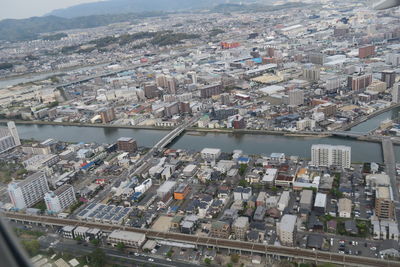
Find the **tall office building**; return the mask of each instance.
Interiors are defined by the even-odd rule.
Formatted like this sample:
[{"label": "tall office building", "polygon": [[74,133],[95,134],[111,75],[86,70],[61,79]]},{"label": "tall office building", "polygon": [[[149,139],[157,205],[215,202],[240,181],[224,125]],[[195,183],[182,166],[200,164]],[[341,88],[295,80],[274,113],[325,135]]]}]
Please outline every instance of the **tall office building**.
[{"label": "tall office building", "polygon": [[320,69],[311,65],[305,65],[305,67],[303,70],[303,76],[306,80],[315,82],[319,80],[320,78]]},{"label": "tall office building", "polygon": [[366,58],[375,54],[375,46],[373,45],[367,45],[369,46],[360,47],[359,50],[359,58]]},{"label": "tall office building", "polygon": [[393,66],[399,66],[400,64],[400,54],[394,53],[388,53],[387,55],[386,53],[385,62],[387,64],[389,64]]},{"label": "tall office building", "polygon": [[123,151],[129,152],[130,153],[134,153],[137,149],[137,145],[136,140],[132,139],[134,138],[124,137],[122,137],[117,140],[117,144],[118,150]]},{"label": "tall office building", "polygon": [[230,102],[230,97],[229,93],[224,93],[220,95],[221,99],[221,104],[224,105],[230,105],[231,101]]},{"label": "tall office building", "polygon": [[325,55],[322,53],[310,53],[309,56],[309,61],[314,64],[323,65],[325,62]]},{"label": "tall office building", "polygon": [[21,145],[21,143],[16,126],[14,122],[12,121],[11,121],[7,123],[7,127],[1,127],[0,130],[0,153],[2,153],[17,146]]},{"label": "tall office building", "polygon": [[154,84],[145,84],[144,87],[144,93],[146,98],[154,98],[159,96],[159,93],[156,85]]},{"label": "tall office building", "polygon": [[165,90],[166,89],[168,93],[172,94],[176,94],[177,86],[176,80],[175,78],[171,76],[167,76],[166,81],[166,86]]},{"label": "tall office building", "polygon": [[381,81],[385,82],[387,88],[391,88],[394,84],[396,79],[396,72],[393,70],[386,70],[381,72]]},{"label": "tall office building", "polygon": [[54,191],[47,192],[44,197],[44,200],[48,211],[52,213],[57,213],[61,212],[69,207],[76,202],[76,198],[73,186],[68,184],[65,184],[58,188]]},{"label": "tall office building", "polygon": [[42,200],[44,196],[49,190],[49,189],[45,172],[38,172],[32,175],[31,175],[24,180],[19,182],[11,182],[8,186],[8,190],[9,196],[14,207],[18,209],[22,209],[30,207]]},{"label": "tall office building", "polygon": [[311,150],[311,164],[315,166],[331,167],[332,166],[344,168],[350,168],[351,162],[351,147],[347,146],[339,146],[320,144],[315,144],[317,145],[312,145]]},{"label": "tall office building", "polygon": [[378,218],[381,219],[393,219],[394,217],[394,205],[392,188],[389,186],[380,186],[376,188],[375,197],[375,212]]},{"label": "tall office building", "polygon": [[16,146],[15,143],[14,138],[11,136],[0,137],[0,153],[2,153],[10,149],[15,147]]},{"label": "tall office building", "polygon": [[294,89],[289,91],[289,105],[292,106],[296,106],[303,105],[304,103],[304,94],[303,90],[298,89]]},{"label": "tall office building", "polygon": [[215,95],[217,95],[221,94],[222,90],[222,85],[220,84],[215,84],[211,85],[208,85],[203,87],[199,89],[200,93],[200,97],[203,98],[209,98]]},{"label": "tall office building", "polygon": [[192,80],[192,84],[197,84],[197,76],[196,72],[192,71],[191,71],[187,73],[187,76]]},{"label": "tall office building", "polygon": [[295,215],[286,214],[282,216],[281,220],[276,226],[276,232],[282,244],[286,246],[293,246],[295,243],[296,230],[296,226],[297,216]]},{"label": "tall office building", "polygon": [[13,121],[9,121],[7,124],[9,130],[11,135],[13,138],[16,146],[20,146],[21,144],[19,136],[15,123]]},{"label": "tall office building", "polygon": [[170,94],[176,94],[177,86],[176,79],[173,77],[169,75],[159,74],[161,75],[157,75],[156,80],[156,85],[164,89]]},{"label": "tall office building", "polygon": [[400,103],[400,83],[397,83],[393,86],[392,91],[392,102],[395,103]]},{"label": "tall office building", "polygon": [[164,74],[160,74],[156,76],[156,83],[157,87],[159,87],[164,88],[166,85],[167,84],[166,77]]},{"label": "tall office building", "polygon": [[101,110],[100,109],[100,113],[101,119],[103,123],[108,123],[114,120],[116,116],[115,117],[115,112],[114,108],[105,108]]},{"label": "tall office building", "polygon": [[362,91],[366,89],[372,82],[372,74],[363,74],[365,75],[353,76],[349,76],[348,79],[348,84],[347,82],[348,87],[355,91]]}]

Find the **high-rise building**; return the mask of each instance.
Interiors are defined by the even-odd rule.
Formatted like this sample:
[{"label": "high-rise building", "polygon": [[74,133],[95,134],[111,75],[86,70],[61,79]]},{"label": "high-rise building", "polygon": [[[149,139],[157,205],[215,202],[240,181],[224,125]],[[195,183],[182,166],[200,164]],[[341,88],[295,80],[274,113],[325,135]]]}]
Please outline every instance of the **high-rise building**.
[{"label": "high-rise building", "polygon": [[167,83],[166,76],[164,74],[160,74],[156,76],[156,83],[157,87],[165,88]]},{"label": "high-rise building", "polygon": [[18,146],[22,145],[21,144],[19,136],[15,123],[13,121],[9,121],[7,124],[9,130],[12,137],[13,137],[15,145]]},{"label": "high-rise building", "polygon": [[281,220],[278,224],[277,222],[276,230],[277,234],[279,237],[281,244],[285,245],[286,246],[293,246],[294,244],[296,232],[296,226],[297,216],[295,215],[286,214],[282,216]]},{"label": "high-rise building", "polygon": [[244,117],[239,115],[235,115],[232,121],[232,127],[235,129],[244,129],[246,127],[246,123]]},{"label": "high-rise building", "polygon": [[317,112],[323,113],[325,117],[328,117],[336,114],[337,110],[337,105],[333,103],[328,102],[326,103],[320,104],[317,108]]},{"label": "high-rise building", "polygon": [[129,152],[130,153],[134,153],[137,149],[137,144],[135,139],[126,137],[122,137],[117,140],[117,144],[118,150],[123,151]]},{"label": "high-rise building", "polygon": [[394,84],[396,79],[396,72],[393,70],[386,70],[381,72],[381,81],[385,82],[387,88],[391,88]]},{"label": "high-rise building", "polygon": [[304,94],[303,90],[298,89],[294,89],[289,91],[289,105],[292,106],[296,106],[303,105],[304,103]]},{"label": "high-rise building", "polygon": [[145,84],[144,87],[144,93],[146,98],[153,98],[158,97],[159,93],[156,85],[152,84]]},{"label": "high-rise building", "polygon": [[166,89],[168,93],[172,94],[176,94],[177,86],[176,80],[175,78],[171,76],[167,76],[166,83],[167,83],[166,85]]},{"label": "high-rise building", "polygon": [[310,53],[309,56],[309,61],[314,64],[323,65],[325,61],[325,55],[322,53]]},{"label": "high-rise building", "polygon": [[160,87],[164,89],[170,94],[176,94],[177,84],[176,85],[176,80],[174,77],[167,75],[161,74],[156,76],[156,83],[157,87]]},{"label": "high-rise building", "polygon": [[8,186],[8,190],[9,196],[14,207],[18,209],[22,209],[30,207],[42,200],[44,196],[49,190],[49,189],[45,172],[38,172],[32,175],[31,175],[24,180],[19,182],[11,182]]},{"label": "high-rise building", "polygon": [[48,211],[52,213],[57,213],[61,212],[69,207],[76,202],[76,198],[73,186],[68,184],[65,184],[58,188],[54,191],[47,192],[44,197],[44,200]]},{"label": "high-rise building", "polygon": [[222,88],[221,84],[216,84],[212,85],[209,85],[202,88],[200,88],[200,97],[203,98],[207,98],[212,97],[212,96],[221,94]]},{"label": "high-rise building", "polygon": [[392,53],[388,53],[385,58],[385,63],[388,64],[392,65],[393,66],[399,66],[400,64],[400,54]]},{"label": "high-rise building", "polygon": [[347,146],[338,146],[322,144],[315,144],[317,145],[312,145],[311,150],[311,164],[315,166],[332,167],[330,166],[345,168],[350,168],[351,162],[351,147]]},{"label": "high-rise building", "polygon": [[320,78],[320,69],[312,65],[305,65],[305,67],[303,70],[303,76],[306,80],[314,82],[318,81]]},{"label": "high-rise building", "polygon": [[115,112],[114,108],[105,108],[101,110],[100,109],[100,113],[101,119],[103,123],[108,123],[114,120],[116,116],[115,117]]},{"label": "high-rise building", "polygon": [[192,84],[197,84],[197,76],[196,72],[192,71],[191,71],[187,73],[187,76],[192,80]]},{"label": "high-rise building", "polygon": [[393,219],[394,217],[394,205],[392,188],[389,186],[380,186],[376,188],[375,197],[375,212],[378,218],[381,219]]},{"label": "high-rise building", "polygon": [[369,46],[360,47],[359,50],[359,58],[366,58],[375,54],[375,46],[373,45],[367,45]]},{"label": "high-rise building", "polygon": [[333,77],[328,79],[327,79],[324,86],[327,91],[335,90],[341,87],[342,81],[343,80],[339,77]]},{"label": "high-rise building", "polygon": [[238,217],[234,222],[232,226],[232,229],[235,234],[236,238],[237,239],[244,240],[246,236],[247,231],[249,227],[249,218],[247,217]]},{"label": "high-rise building", "polygon": [[221,99],[221,104],[224,105],[230,105],[230,97],[229,93],[224,93],[220,95]]},{"label": "high-rise building", "polygon": [[393,86],[392,91],[392,102],[396,103],[400,103],[400,83],[397,83]]},{"label": "high-rise building", "polygon": [[0,137],[0,153],[2,153],[10,149],[15,147],[15,142],[13,137],[11,136]]},{"label": "high-rise building", "polygon": [[7,123],[7,127],[1,127],[0,130],[0,153],[2,153],[15,147],[21,145],[21,143],[16,126],[14,122],[12,121],[11,121]]},{"label": "high-rise building", "polygon": [[349,76],[348,79],[348,87],[355,91],[361,91],[366,89],[372,82],[372,74],[363,74],[365,75],[353,76]]}]

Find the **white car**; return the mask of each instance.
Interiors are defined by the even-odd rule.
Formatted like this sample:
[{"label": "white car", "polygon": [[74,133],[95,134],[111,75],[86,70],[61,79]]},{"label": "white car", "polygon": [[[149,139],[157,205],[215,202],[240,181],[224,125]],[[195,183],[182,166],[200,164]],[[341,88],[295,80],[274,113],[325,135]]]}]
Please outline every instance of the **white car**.
[{"label": "white car", "polygon": [[147,260],[150,262],[154,262],[154,259],[150,258]]},{"label": "white car", "polygon": [[170,262],[173,260],[170,258],[166,258],[167,261]]}]

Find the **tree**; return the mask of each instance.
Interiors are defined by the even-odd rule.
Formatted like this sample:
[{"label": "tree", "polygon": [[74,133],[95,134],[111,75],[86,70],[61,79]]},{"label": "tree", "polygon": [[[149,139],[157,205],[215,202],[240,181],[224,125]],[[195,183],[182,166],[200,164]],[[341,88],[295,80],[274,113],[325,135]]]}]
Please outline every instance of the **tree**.
[{"label": "tree", "polygon": [[117,249],[121,251],[123,251],[125,248],[125,244],[121,242],[118,242],[116,246]]},{"label": "tree", "polygon": [[89,241],[91,242],[90,243],[94,245],[95,246],[99,246],[100,242],[100,240],[98,239],[93,239]]},{"label": "tree", "polygon": [[239,173],[242,177],[244,175],[247,169],[247,165],[245,164],[241,164],[239,168]]},{"label": "tree", "polygon": [[238,184],[238,185],[243,187],[247,187],[249,184],[246,180],[242,179],[244,180],[240,180]]},{"label": "tree", "polygon": [[241,257],[237,254],[232,254],[231,257],[231,262],[234,263],[238,263],[240,258]]},{"label": "tree", "polygon": [[38,254],[39,253],[40,245],[38,240],[34,239],[35,240],[23,240],[22,243],[23,246],[30,256],[34,256]]},{"label": "tree", "polygon": [[100,248],[96,248],[90,255],[89,253],[90,265],[90,266],[97,267],[101,267],[105,266],[106,262],[106,255],[104,251]]},{"label": "tree", "polygon": [[170,258],[171,258],[173,254],[173,250],[169,250],[166,254],[167,257]]},{"label": "tree", "polygon": [[207,265],[211,265],[211,259],[209,258],[205,258],[204,261],[205,264]]}]

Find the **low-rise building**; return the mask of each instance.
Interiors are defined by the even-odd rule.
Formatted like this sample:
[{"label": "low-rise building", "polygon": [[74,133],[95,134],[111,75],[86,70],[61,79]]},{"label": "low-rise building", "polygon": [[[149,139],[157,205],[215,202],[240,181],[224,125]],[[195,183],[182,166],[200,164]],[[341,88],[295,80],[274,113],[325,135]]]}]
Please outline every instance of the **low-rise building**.
[{"label": "low-rise building", "polygon": [[113,230],[107,238],[107,242],[113,246],[115,246],[119,243],[123,243],[124,245],[128,247],[139,248],[143,245],[146,240],[146,235],[144,234],[126,231],[118,230]]},{"label": "low-rise building", "polygon": [[351,217],[352,207],[352,202],[350,199],[344,198],[340,198],[338,204],[338,209],[339,217],[345,218],[349,218]]},{"label": "low-rise building", "polygon": [[222,221],[213,221],[211,225],[211,229],[210,233],[212,237],[221,238],[227,238],[229,237],[231,228],[229,223]]}]

